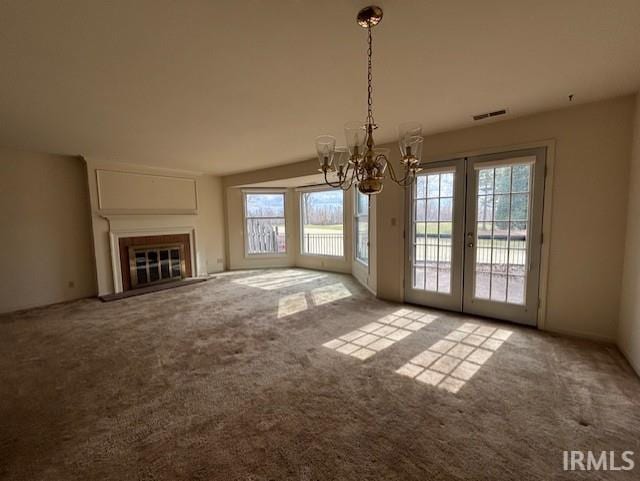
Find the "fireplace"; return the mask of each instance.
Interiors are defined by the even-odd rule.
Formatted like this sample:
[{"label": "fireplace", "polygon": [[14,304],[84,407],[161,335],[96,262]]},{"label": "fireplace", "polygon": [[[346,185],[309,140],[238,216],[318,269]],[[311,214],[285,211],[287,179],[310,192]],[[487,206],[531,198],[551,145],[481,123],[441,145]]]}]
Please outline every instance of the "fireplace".
[{"label": "fireplace", "polygon": [[169,282],[191,277],[191,258],[190,239],[188,234],[176,234],[174,235],[164,235],[125,237],[119,239],[120,258],[123,290],[125,291],[165,282]]},{"label": "fireplace", "polygon": [[131,283],[131,287],[135,288],[150,284],[181,279],[185,277],[185,271],[184,250],[182,245],[176,244],[136,247],[131,246],[128,248],[129,254],[129,266]]}]

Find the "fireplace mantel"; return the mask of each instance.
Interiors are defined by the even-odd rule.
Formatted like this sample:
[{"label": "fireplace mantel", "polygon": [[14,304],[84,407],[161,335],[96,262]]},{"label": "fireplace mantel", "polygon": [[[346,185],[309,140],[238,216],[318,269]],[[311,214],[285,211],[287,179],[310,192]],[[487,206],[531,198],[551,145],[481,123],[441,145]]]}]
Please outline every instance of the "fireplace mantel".
[{"label": "fireplace mantel", "polygon": [[100,215],[109,222],[109,239],[114,292],[118,293],[123,292],[123,288],[120,255],[120,239],[125,237],[154,236],[181,234],[189,234],[190,247],[191,263],[194,277],[200,275],[201,271],[197,254],[197,231],[194,222],[194,216],[186,214],[118,214]]}]

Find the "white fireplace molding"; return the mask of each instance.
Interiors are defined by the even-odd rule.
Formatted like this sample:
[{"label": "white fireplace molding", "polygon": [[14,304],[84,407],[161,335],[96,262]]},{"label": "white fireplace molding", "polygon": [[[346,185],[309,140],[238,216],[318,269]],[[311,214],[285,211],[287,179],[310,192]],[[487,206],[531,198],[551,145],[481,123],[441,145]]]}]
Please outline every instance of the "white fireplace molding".
[{"label": "white fireplace molding", "polygon": [[114,291],[116,294],[123,291],[119,241],[121,238],[160,235],[189,234],[192,272],[193,277],[201,275],[197,239],[196,226],[188,222],[193,221],[193,216],[169,215],[101,215],[109,222],[109,239]]}]

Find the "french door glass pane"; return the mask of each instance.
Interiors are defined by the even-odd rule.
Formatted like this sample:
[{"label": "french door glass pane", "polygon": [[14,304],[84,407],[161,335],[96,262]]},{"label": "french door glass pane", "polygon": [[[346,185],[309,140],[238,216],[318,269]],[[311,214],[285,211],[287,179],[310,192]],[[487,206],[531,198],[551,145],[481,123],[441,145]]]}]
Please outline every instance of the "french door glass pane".
[{"label": "french door glass pane", "polygon": [[425,289],[425,268],[422,266],[415,266],[413,270],[413,288],[423,290]]},{"label": "french door glass pane", "polygon": [[474,294],[476,298],[521,305],[525,304],[529,223],[531,164],[517,164],[497,167],[481,168],[477,169],[476,216],[476,241],[474,275]]},{"label": "french door glass pane", "polygon": [[413,206],[414,220],[413,239],[414,251],[413,255],[412,288],[446,294],[451,294],[451,282],[452,268],[451,263],[452,245],[451,241],[454,203],[454,192],[455,172],[439,172],[432,174],[428,173],[418,176],[413,193]]}]

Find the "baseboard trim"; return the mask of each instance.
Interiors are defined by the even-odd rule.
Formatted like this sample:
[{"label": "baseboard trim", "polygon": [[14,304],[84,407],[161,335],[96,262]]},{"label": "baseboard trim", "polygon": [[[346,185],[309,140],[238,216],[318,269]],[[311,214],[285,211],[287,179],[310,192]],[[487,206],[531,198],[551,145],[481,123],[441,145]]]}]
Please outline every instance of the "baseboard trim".
[{"label": "baseboard trim", "polygon": [[567,336],[595,341],[597,342],[610,344],[617,345],[616,339],[612,337],[606,336],[601,335],[583,331],[576,331],[560,329],[550,328],[546,327],[540,331],[547,332]]},{"label": "baseboard trim", "polygon": [[629,354],[627,350],[624,348],[618,343],[616,343],[617,346],[619,350],[627,361],[631,367],[640,378],[640,364],[634,362],[632,358]]},{"label": "baseboard trim", "polygon": [[112,294],[98,297],[102,302],[110,302],[157,292],[195,284],[207,281],[213,277],[197,277],[193,278],[189,278],[176,281],[156,284]]}]

